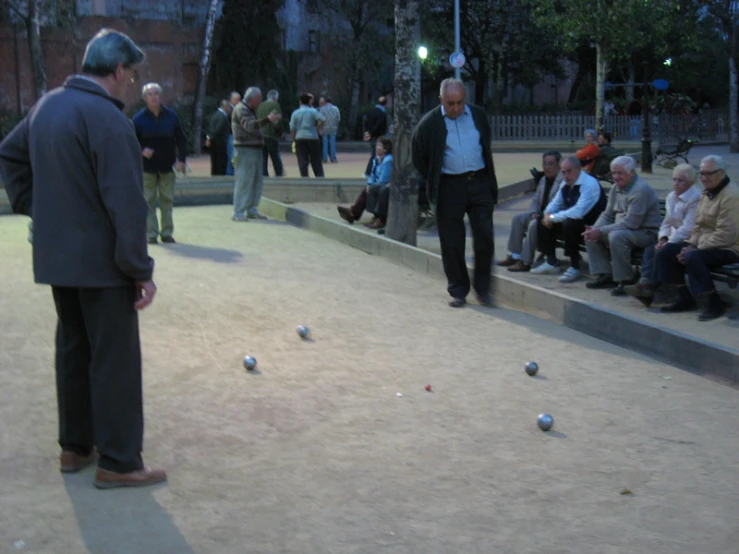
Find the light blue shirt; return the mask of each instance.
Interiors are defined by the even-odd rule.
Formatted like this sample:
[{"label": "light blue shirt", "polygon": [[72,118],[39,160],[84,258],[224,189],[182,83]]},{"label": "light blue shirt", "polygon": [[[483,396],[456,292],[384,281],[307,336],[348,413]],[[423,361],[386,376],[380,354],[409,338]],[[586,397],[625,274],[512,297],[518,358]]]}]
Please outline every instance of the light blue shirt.
[{"label": "light blue shirt", "polygon": [[552,220],[555,222],[562,222],[566,219],[583,219],[597,203],[600,198],[601,190],[599,182],[593,177],[589,175],[582,169],[579,176],[572,186],[580,185],[580,194],[574,206],[567,209],[563,196],[563,188],[570,186],[563,182],[558,193],[545,209],[545,213],[553,214]]},{"label": "light blue shirt", "polygon": [[482,145],[480,141],[480,134],[476,127],[470,108],[466,104],[463,112],[457,119],[447,118],[445,109],[441,105],[441,112],[447,128],[446,146],[441,170],[443,174],[457,175],[485,168]]},{"label": "light blue shirt", "polygon": [[368,181],[368,185],[384,185],[391,182],[393,161],[392,160],[392,154],[386,154],[379,166],[377,163],[377,158],[374,159],[371,173]]},{"label": "light blue shirt", "polygon": [[308,106],[299,106],[301,107],[293,112],[290,121],[290,128],[291,132],[295,132],[295,140],[301,139],[314,140],[318,140],[318,134],[317,125],[321,122],[325,121],[326,118],[317,110]]}]

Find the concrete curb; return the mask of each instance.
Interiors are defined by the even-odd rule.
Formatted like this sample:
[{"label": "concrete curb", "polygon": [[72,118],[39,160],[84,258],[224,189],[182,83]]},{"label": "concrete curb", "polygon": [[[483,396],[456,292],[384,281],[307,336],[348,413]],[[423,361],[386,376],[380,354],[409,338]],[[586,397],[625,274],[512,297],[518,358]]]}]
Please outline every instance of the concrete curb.
[{"label": "concrete curb", "polygon": [[[493,285],[496,301],[500,304],[541,317],[545,317],[570,328],[616,345],[651,356],[696,374],[735,384],[739,383],[739,350],[735,350],[631,317],[549,290],[494,273]],[[377,255],[438,278],[445,279],[440,255],[397,242],[369,231],[315,215],[270,199],[263,198],[259,208],[272,218],[285,221],[300,228],[315,232],[373,255]]]}]

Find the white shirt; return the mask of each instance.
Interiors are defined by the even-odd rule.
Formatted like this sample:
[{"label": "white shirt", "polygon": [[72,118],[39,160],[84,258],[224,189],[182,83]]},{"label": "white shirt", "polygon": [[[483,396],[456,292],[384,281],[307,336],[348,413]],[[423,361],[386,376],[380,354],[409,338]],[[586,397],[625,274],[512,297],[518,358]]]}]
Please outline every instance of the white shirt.
[{"label": "white shirt", "polygon": [[666,199],[666,214],[659,231],[659,238],[667,237],[669,241],[674,243],[688,240],[696,223],[696,210],[701,197],[701,191],[697,186],[693,186],[688,189],[678,196],[674,191],[669,194]]}]

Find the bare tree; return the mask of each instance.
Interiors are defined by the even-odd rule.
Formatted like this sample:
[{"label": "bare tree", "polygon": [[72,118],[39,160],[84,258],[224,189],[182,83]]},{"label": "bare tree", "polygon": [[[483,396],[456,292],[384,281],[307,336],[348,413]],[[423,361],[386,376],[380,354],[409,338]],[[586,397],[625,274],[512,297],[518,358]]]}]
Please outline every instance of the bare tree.
[{"label": "bare tree", "polygon": [[40,33],[40,18],[43,8],[41,0],[0,0],[0,6],[8,10],[23,22],[27,32],[30,57],[34,82],[34,89],[36,100],[45,94],[47,85],[43,52]]},{"label": "bare tree", "polygon": [[390,189],[390,201],[387,234],[389,238],[415,246],[418,205],[418,176],[412,164],[411,149],[411,134],[419,119],[420,99],[420,61],[415,52],[420,40],[419,0],[395,0],[395,68],[394,91],[394,123],[393,174]]},{"label": "bare tree", "polygon": [[206,91],[206,86],[212,58],[213,38],[215,26],[217,11],[220,0],[210,0],[205,29],[199,71],[198,86],[194,104],[194,116],[193,147],[196,154],[200,154],[201,150],[201,138],[203,118],[203,103]]}]

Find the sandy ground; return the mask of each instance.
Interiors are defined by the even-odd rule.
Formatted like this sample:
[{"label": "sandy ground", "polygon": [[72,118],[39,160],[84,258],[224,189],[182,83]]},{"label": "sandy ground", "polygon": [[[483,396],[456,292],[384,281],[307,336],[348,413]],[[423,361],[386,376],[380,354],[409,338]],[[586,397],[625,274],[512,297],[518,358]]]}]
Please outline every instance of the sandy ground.
[{"label": "sandy ground", "polygon": [[[734,423],[739,403],[737,391],[530,316],[503,309],[448,309],[443,282],[278,222],[232,223],[228,206],[176,209],[177,245],[152,247],[159,291],[155,304],[142,315],[147,426],[145,461],[169,469],[168,484],[139,490],[98,491],[92,487],[92,468],[68,477],[58,473],[53,367],[54,315],[49,288],[33,284],[24,218],[0,217],[0,272],[3,284],[0,300],[0,552],[91,553],[526,553],[721,554],[736,552],[739,539],[736,522],[739,431]],[[555,430],[545,434],[536,427],[536,415],[546,410],[555,416]],[[246,373],[240,362],[247,352],[257,357],[259,372]],[[528,378],[522,368],[529,358],[541,363],[540,376]],[[312,341],[301,341],[294,331],[299,323],[312,328]]]}]

